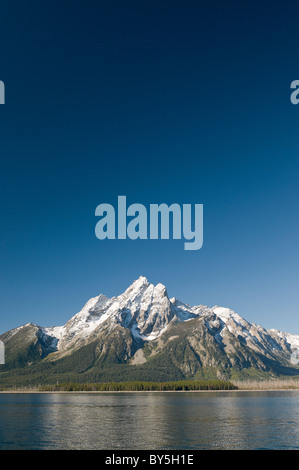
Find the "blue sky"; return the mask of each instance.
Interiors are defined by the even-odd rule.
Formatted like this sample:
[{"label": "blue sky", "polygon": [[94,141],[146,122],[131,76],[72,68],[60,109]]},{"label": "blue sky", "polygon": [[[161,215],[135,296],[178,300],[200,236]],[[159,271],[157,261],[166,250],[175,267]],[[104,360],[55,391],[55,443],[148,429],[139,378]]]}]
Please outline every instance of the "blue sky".
[{"label": "blue sky", "polygon": [[[203,2],[92,2],[15,2],[1,6],[0,31],[1,51],[0,78],[6,84],[6,105],[0,107],[0,189],[1,193],[0,272],[1,306],[0,333],[29,321],[46,326],[64,324],[91,297],[102,292],[109,296],[117,295],[142,273],[153,283],[163,282],[170,294],[190,304],[222,305],[232,308],[251,322],[299,334],[298,311],[298,233],[299,107],[290,104],[290,83],[299,77],[297,50],[299,32],[293,3],[281,6],[268,2],[231,2],[225,5],[219,1],[210,6]],[[95,236],[95,207],[102,202],[116,204],[118,195],[126,195],[129,203],[202,203],[204,207],[204,245],[200,251],[183,251],[183,241],[147,240],[98,240]]]}]

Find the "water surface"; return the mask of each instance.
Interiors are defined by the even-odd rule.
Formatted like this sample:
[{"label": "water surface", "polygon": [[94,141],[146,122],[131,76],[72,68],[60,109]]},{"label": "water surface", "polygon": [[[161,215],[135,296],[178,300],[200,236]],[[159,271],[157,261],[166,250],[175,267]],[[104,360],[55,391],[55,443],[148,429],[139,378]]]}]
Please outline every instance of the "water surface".
[{"label": "water surface", "polygon": [[278,392],[169,392],[114,393],[54,394],[0,394],[0,449],[107,449],[111,450],[148,449],[152,450],[227,449],[299,449],[299,391],[280,391]]}]

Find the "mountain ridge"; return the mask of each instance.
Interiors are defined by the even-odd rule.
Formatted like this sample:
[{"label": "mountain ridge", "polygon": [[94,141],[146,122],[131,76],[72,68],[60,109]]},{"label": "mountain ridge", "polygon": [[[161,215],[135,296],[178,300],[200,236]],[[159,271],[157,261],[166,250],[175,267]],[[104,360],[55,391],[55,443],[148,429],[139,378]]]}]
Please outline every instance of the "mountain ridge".
[{"label": "mountain ridge", "polygon": [[102,294],[88,300],[81,310],[61,326],[43,327],[30,323],[11,330],[0,336],[6,347],[7,357],[5,366],[0,366],[0,384],[14,380],[20,381],[37,380],[44,382],[46,374],[49,380],[59,380],[70,376],[83,381],[90,377],[96,380],[114,380],[118,378],[125,380],[133,376],[148,380],[196,378],[268,377],[284,375],[298,375],[299,371],[297,356],[299,352],[299,336],[273,329],[267,329],[246,320],[229,308],[215,306],[211,308],[205,305],[190,306],[174,297],[169,299],[166,287],[162,284],[152,285],[144,276],[140,276],[119,296],[109,298]]}]

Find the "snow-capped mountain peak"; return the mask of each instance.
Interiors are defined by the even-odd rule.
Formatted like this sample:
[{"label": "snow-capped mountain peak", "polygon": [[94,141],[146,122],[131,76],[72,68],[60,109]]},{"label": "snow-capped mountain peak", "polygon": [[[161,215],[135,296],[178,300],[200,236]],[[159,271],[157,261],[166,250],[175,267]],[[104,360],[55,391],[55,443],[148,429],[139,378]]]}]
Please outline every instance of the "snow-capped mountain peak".
[{"label": "snow-capped mountain peak", "polygon": [[105,329],[111,331],[118,326],[130,330],[133,340],[142,341],[153,341],[162,335],[171,325],[203,317],[206,326],[220,346],[225,348],[230,342],[233,337],[257,353],[265,355],[270,358],[275,354],[284,355],[284,357],[293,357],[295,351],[299,351],[299,336],[293,335],[272,330],[267,330],[260,326],[247,321],[231,309],[217,306],[210,308],[204,305],[191,306],[180,301],[174,297],[169,299],[166,287],[160,283],[156,285],[149,283],[146,277],[140,275],[123,293],[116,297],[109,298],[102,294],[90,299],[84,306],[80,312],[75,315],[62,327],[42,328],[43,333],[47,338],[47,343],[52,344],[53,349],[64,350],[75,344],[82,344]]},{"label": "snow-capped mountain peak", "polygon": [[63,380],[93,380],[130,380],[145,377],[149,380],[175,380],[179,377],[194,378],[202,377],[229,378],[238,376],[242,378],[255,376],[268,378],[283,375],[299,375],[299,336],[264,328],[248,321],[229,308],[219,306],[209,307],[205,305],[190,306],[174,297],[169,299],[166,287],[160,283],[156,285],[151,283],[142,275],[136,280],[120,295],[110,298],[102,294],[92,298],[64,326],[45,328],[30,323],[5,333],[0,337],[12,358],[11,367],[15,368],[15,357],[21,358],[19,363],[29,375],[27,379],[31,380],[36,362],[42,361],[47,380],[57,380],[57,374]]}]

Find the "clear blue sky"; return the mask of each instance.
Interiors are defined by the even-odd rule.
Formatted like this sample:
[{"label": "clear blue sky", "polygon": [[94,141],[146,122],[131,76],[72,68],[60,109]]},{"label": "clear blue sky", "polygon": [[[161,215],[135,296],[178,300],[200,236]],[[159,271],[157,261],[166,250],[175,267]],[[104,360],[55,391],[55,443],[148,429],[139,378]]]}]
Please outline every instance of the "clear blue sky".
[{"label": "clear blue sky", "polygon": [[[6,105],[0,107],[0,185],[1,197],[0,270],[1,310],[0,333],[29,321],[46,326],[64,324],[90,297],[100,294],[117,295],[142,273],[153,283],[163,282],[170,294],[190,304],[229,306],[250,321],[299,334],[298,307],[298,225],[299,107],[290,103],[290,82],[299,78],[298,55],[298,6],[284,1],[279,7],[275,2],[203,2],[77,1],[25,2],[16,0],[0,6],[0,78],[6,84]],[[204,203],[204,245],[200,251],[183,251],[183,241],[147,240],[99,241],[94,234],[96,206],[103,202],[116,204],[117,195],[127,195],[128,203]]]}]

